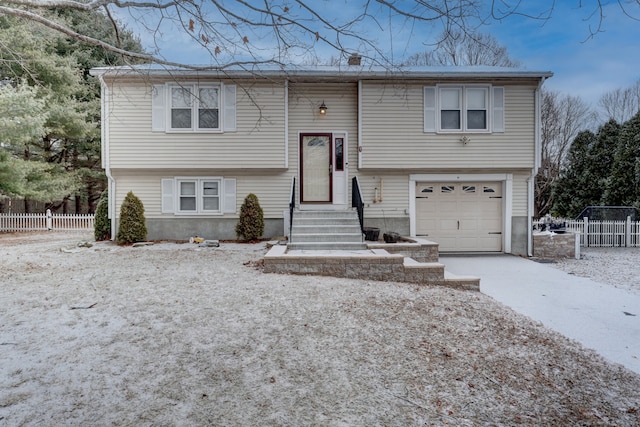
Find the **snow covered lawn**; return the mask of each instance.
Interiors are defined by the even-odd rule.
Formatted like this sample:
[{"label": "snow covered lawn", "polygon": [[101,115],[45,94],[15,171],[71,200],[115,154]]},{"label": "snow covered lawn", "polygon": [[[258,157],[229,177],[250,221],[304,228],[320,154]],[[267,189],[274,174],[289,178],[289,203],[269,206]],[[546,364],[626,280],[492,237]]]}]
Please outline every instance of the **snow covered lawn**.
[{"label": "snow covered lawn", "polygon": [[75,246],[78,241],[90,239],[90,234],[0,234],[0,426],[43,425],[345,425],[552,425],[640,425],[640,377],[518,314],[480,293],[398,283],[261,273],[259,261],[266,251],[265,245],[222,244],[220,248],[201,248],[193,244],[166,243],[136,248],[99,243],[88,249]]}]

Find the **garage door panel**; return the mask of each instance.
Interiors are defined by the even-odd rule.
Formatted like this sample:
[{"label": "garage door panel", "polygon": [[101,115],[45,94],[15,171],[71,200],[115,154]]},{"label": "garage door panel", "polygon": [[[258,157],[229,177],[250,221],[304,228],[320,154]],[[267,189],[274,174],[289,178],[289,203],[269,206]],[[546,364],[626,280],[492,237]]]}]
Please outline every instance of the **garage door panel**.
[{"label": "garage door panel", "polygon": [[502,251],[502,234],[494,234],[502,232],[503,214],[502,183],[484,183],[419,183],[416,187],[416,234],[426,236],[430,240],[439,243],[441,251]]},{"label": "garage door panel", "polygon": [[465,234],[471,232],[472,232],[472,235],[476,235],[479,227],[479,221],[476,219],[465,219],[459,221],[459,230],[460,232]]},{"label": "garage door panel", "polygon": [[452,231],[457,230],[458,224],[457,220],[444,219],[439,221],[438,222],[438,226],[439,225],[436,231]]}]

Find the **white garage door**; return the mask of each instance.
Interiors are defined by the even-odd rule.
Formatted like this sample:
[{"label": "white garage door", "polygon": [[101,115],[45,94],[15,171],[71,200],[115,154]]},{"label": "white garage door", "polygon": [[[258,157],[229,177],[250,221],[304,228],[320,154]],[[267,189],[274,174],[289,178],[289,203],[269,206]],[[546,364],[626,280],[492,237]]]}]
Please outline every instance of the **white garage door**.
[{"label": "white garage door", "polygon": [[438,243],[440,251],[463,252],[483,252],[502,251],[502,231],[503,225],[502,210],[502,185],[499,181],[485,183],[416,183],[416,235]]}]

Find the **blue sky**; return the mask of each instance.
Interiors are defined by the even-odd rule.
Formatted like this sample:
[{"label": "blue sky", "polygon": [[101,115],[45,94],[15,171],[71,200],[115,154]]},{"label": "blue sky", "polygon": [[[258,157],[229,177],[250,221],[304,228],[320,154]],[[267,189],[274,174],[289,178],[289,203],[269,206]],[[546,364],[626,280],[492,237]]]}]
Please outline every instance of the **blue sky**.
[{"label": "blue sky", "polygon": [[589,18],[594,1],[582,1],[587,6],[583,9],[576,9],[577,1],[563,1],[556,1],[556,8],[548,21],[539,21],[511,16],[502,23],[495,23],[487,27],[488,31],[507,47],[512,58],[521,61],[526,68],[537,70],[549,70],[554,72],[554,76],[544,85],[548,88],[580,96],[586,101],[595,105],[602,94],[608,91],[633,85],[640,77],[640,22],[625,16],[618,4],[610,2],[604,9],[603,31],[589,38],[589,25],[595,27],[597,17]]},{"label": "blue sky", "polygon": [[[520,61],[528,70],[551,71],[556,75],[546,82],[546,88],[581,97],[595,107],[601,95],[608,91],[630,86],[640,79],[640,22],[625,15],[617,1],[611,1],[603,7],[602,31],[590,38],[590,28],[595,28],[599,17],[591,14],[596,8],[596,0],[536,0],[524,2],[523,8],[530,8],[531,13],[538,13],[553,4],[553,10],[549,19],[539,20],[513,15],[480,27],[480,31],[491,33],[503,45],[507,47],[511,58]],[[441,29],[422,24],[417,26],[409,24],[406,20],[389,16],[389,9],[381,6],[376,6],[374,1],[369,12],[375,15],[380,26],[373,25],[369,22],[363,32],[369,40],[375,40],[382,50],[392,53],[395,60],[400,60],[414,53],[431,49],[423,42],[439,34]],[[204,64],[209,62],[210,55],[197,46],[184,31],[164,27],[164,35],[154,41],[159,44],[161,54],[169,60],[193,64]],[[326,13],[328,20],[333,16],[357,16],[362,10],[361,2],[352,0],[314,0],[308,4]],[[152,47],[152,38],[142,33],[130,20],[130,27],[140,34],[146,47]],[[319,56],[327,60],[334,52],[320,46]],[[640,7],[636,4],[629,12],[640,19]],[[268,40],[258,40],[253,34],[252,42],[268,45]],[[414,2],[399,0],[398,4],[406,6]],[[623,4],[629,0],[620,0]]]}]

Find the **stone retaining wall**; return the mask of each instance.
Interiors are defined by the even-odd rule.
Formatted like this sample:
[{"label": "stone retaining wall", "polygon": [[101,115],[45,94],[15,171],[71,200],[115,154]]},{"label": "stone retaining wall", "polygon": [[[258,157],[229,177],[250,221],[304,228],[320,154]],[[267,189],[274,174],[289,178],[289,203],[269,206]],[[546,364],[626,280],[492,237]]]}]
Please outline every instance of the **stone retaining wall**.
[{"label": "stone retaining wall", "polygon": [[430,241],[418,238],[411,238],[413,241],[403,241],[395,243],[366,242],[369,249],[383,249],[391,254],[399,254],[413,259],[419,262],[439,262],[439,248],[438,244]]},{"label": "stone retaining wall", "polygon": [[579,259],[579,236],[574,233],[557,234],[555,233],[537,233],[533,235],[533,257],[556,259],[563,258],[574,258]]}]

